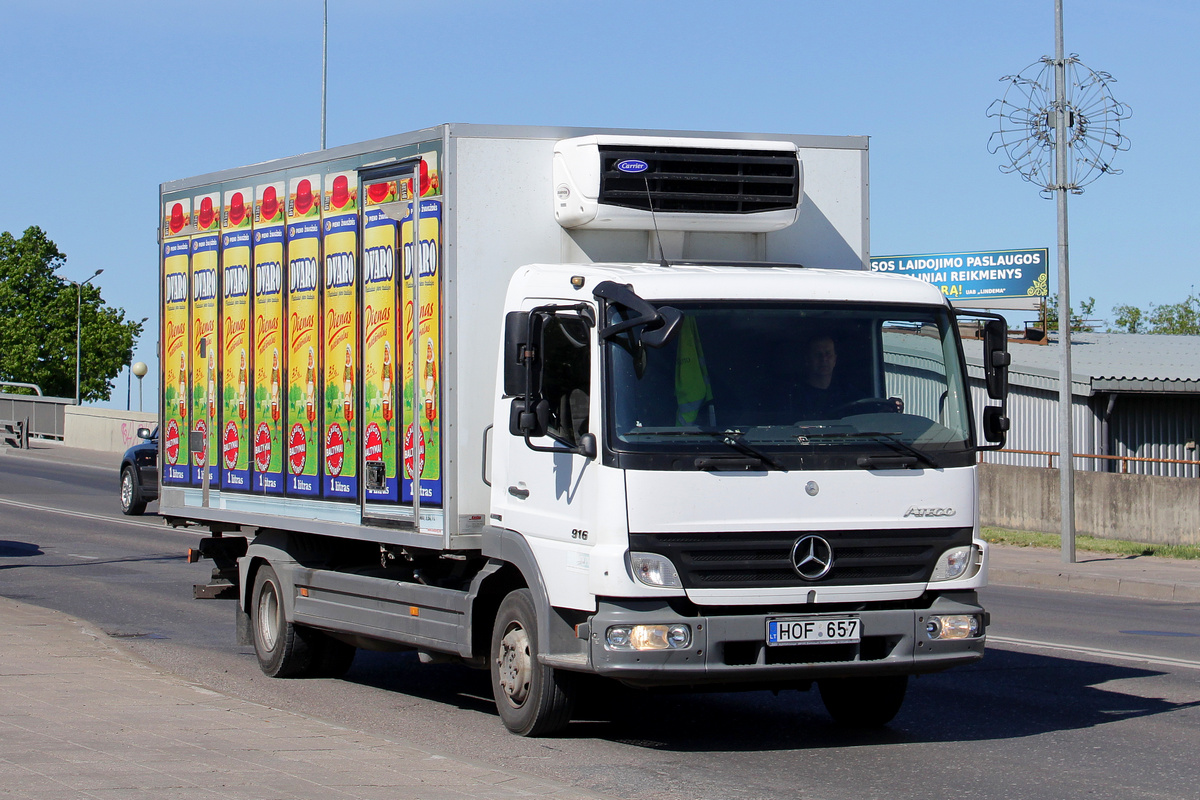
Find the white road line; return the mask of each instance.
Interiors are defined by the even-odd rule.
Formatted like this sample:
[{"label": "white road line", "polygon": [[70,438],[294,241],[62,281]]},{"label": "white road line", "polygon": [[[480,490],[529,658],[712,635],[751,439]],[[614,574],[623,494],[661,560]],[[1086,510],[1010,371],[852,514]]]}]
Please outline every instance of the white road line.
[{"label": "white road line", "polygon": [[1200,661],[1170,658],[1161,656],[1150,656],[1142,654],[1063,644],[994,636],[990,634],[986,637],[989,643],[1072,653],[1082,655],[1148,664],[1156,666],[1180,668],[1200,670]]},{"label": "white road line", "polygon": [[0,498],[0,505],[4,505],[31,510],[43,511],[96,521],[111,523],[134,525],[146,527],[166,532],[173,532],[174,530],[161,521],[156,523],[131,519],[119,518],[84,512],[74,511],[53,507]]}]

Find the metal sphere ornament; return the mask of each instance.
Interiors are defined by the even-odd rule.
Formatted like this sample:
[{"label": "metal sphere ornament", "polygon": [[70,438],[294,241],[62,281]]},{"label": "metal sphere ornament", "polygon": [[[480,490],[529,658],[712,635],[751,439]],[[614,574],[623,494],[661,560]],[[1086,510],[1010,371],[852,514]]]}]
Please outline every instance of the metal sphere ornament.
[{"label": "metal sphere ornament", "polygon": [[1121,122],[1130,118],[1132,109],[1113,98],[1109,86],[1116,81],[1107,72],[1095,72],[1081,63],[1076,54],[1064,59],[1066,86],[1063,106],[1066,114],[1067,184],[1061,187],[1057,184],[1055,160],[1057,104],[1055,98],[1054,58],[1044,57],[1015,75],[1000,78],[1009,85],[1002,98],[989,105],[988,116],[998,119],[999,128],[990,136],[988,148],[994,154],[1002,152],[1007,162],[1000,167],[1001,172],[1014,173],[1041,187],[1042,197],[1050,198],[1060,187],[1076,194],[1102,174],[1121,174],[1112,164],[1114,154],[1129,149],[1129,140],[1120,133]]}]

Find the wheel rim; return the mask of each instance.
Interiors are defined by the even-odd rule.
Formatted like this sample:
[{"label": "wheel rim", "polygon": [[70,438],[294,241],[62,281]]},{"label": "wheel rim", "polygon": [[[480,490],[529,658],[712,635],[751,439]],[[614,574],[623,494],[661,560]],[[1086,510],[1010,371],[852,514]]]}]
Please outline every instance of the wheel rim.
[{"label": "wheel rim", "polygon": [[128,508],[132,505],[133,499],[133,482],[130,474],[127,470],[122,476],[121,489],[121,500],[123,508]]},{"label": "wheel rim", "polygon": [[278,597],[273,583],[266,583],[263,587],[258,604],[258,623],[257,628],[260,641],[266,651],[272,651],[275,647],[279,634],[279,625],[278,616],[279,608]]},{"label": "wheel rim", "polygon": [[497,658],[498,672],[498,681],[505,697],[513,707],[520,708],[528,698],[532,673],[532,660],[529,636],[525,629],[517,623],[511,623],[500,643],[500,650]]}]

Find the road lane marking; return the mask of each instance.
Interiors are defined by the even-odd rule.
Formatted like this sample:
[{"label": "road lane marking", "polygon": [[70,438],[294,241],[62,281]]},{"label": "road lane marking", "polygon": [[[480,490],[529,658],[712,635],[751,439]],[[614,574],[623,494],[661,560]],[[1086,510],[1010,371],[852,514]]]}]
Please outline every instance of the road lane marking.
[{"label": "road lane marking", "polygon": [[76,511],[0,498],[0,504],[29,510],[44,511],[95,521],[142,526],[159,530],[170,531],[179,529],[173,529],[164,522],[154,523],[138,520],[106,516],[102,515]]},{"label": "road lane marking", "polygon": [[1200,670],[1200,661],[1180,659],[1160,656],[1151,656],[1135,653],[1080,646],[996,636],[988,634],[987,639],[988,643],[1036,648],[1111,659],[1136,662],[1158,666]]}]

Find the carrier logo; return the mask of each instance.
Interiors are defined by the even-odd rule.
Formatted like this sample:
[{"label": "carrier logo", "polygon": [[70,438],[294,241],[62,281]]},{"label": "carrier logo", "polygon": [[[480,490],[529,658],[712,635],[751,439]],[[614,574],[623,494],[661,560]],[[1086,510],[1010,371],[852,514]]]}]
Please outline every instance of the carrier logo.
[{"label": "carrier logo", "polygon": [[811,535],[799,538],[794,544],[791,553],[791,559],[794,571],[803,579],[809,581],[815,581],[824,577],[831,571],[833,564],[833,552],[830,543],[820,536]]},{"label": "carrier logo", "polygon": [[616,163],[616,169],[625,173],[642,173],[649,169],[649,165],[644,161],[636,159],[625,159]]},{"label": "carrier logo", "polygon": [[951,507],[940,508],[936,507],[925,508],[912,506],[905,512],[904,517],[953,517],[956,513],[955,509]]}]

